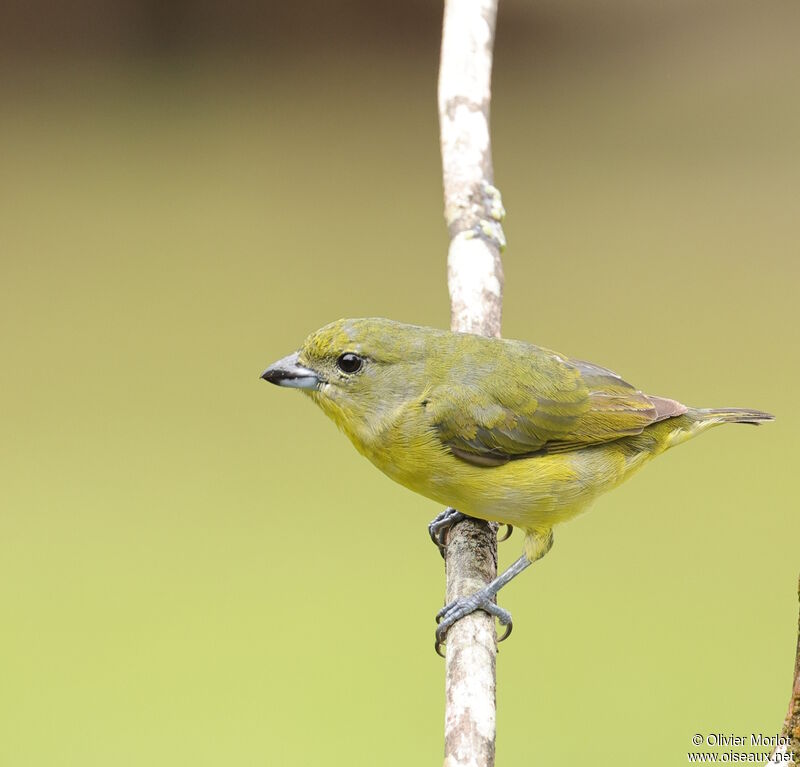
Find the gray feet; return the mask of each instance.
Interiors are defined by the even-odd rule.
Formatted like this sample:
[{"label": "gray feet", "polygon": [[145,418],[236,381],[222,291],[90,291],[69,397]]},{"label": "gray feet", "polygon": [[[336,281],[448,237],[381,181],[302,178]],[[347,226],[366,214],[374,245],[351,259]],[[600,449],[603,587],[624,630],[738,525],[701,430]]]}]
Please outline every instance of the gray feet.
[{"label": "gray feet", "polygon": [[[428,524],[428,530],[432,541],[438,548],[443,559],[445,554],[447,532],[457,523],[469,517],[464,514],[449,506]],[[502,537],[498,537],[498,542],[502,542],[508,539],[511,535],[513,531],[513,525],[505,525],[506,531]]]},{"label": "gray feet", "polygon": [[466,518],[466,515],[449,506],[430,522],[428,526],[429,534],[433,543],[437,546],[442,557],[445,557],[446,539],[447,533],[452,526]]},{"label": "gray feet", "polygon": [[438,626],[435,633],[435,650],[441,657],[445,657],[440,646],[444,644],[448,630],[459,620],[475,611],[480,609],[497,618],[502,625],[506,627],[505,632],[496,641],[501,642],[509,636],[513,628],[512,617],[508,611],[500,607],[494,602],[495,592],[491,587],[487,587],[469,596],[459,598],[442,608],[436,616]]},{"label": "gray feet", "polygon": [[[436,617],[438,625],[436,632],[435,650],[442,658],[441,646],[445,641],[448,630],[455,622],[478,609],[480,609],[497,618],[506,628],[505,633],[497,641],[502,641],[510,635],[512,628],[512,618],[509,612],[501,608],[494,602],[494,598],[500,590],[524,570],[531,565],[532,561],[524,553],[520,558],[490,583],[474,594],[458,598],[440,610]],[[548,531],[545,539],[551,546],[552,542],[552,532]],[[539,553],[537,558],[541,557],[544,553]]]}]

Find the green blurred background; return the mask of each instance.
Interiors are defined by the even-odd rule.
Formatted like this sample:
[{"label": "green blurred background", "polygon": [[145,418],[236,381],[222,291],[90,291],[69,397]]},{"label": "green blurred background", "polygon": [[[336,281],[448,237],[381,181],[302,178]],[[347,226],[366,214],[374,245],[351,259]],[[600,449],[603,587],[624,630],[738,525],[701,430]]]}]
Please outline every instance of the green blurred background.
[{"label": "green blurred background", "polygon": [[[364,461],[308,401],[257,380],[262,367],[296,348],[310,330],[341,316],[379,315],[441,327],[448,324],[435,94],[441,8],[435,3],[344,3],[78,2],[63,6],[18,1],[0,11],[0,326],[4,440],[0,441],[0,763],[4,765],[438,765],[442,751],[443,664],[433,651],[433,616],[443,600],[443,568],[424,527],[440,508],[390,482]],[[492,113],[496,177],[508,209],[504,332],[612,367],[646,390],[700,406],[748,406],[774,411],[778,423],[761,429],[722,428],[668,455],[558,532],[553,553],[502,595],[517,628],[498,658],[498,765],[552,764],[560,757],[603,764],[684,764],[692,733],[776,733],[788,702],[796,635],[799,516],[795,498],[797,342],[800,14],[798,3],[507,1],[499,16]],[[500,549],[503,564],[517,557],[523,538],[518,533]]]}]

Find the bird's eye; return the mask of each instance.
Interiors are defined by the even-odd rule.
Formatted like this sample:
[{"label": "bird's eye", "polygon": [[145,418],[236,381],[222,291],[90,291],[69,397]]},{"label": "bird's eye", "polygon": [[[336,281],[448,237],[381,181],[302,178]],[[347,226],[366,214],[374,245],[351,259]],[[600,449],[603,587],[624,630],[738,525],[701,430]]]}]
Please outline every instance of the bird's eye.
[{"label": "bird's eye", "polygon": [[363,365],[363,358],[356,354],[352,353],[344,353],[338,357],[336,365],[343,373],[352,374],[358,372]]}]

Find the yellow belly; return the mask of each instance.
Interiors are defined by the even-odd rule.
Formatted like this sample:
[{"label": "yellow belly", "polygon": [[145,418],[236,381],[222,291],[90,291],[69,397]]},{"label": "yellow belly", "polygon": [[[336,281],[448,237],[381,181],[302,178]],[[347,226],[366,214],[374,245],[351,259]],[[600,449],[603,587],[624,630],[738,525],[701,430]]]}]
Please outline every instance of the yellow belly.
[{"label": "yellow belly", "polygon": [[626,450],[615,443],[563,453],[541,455],[509,462],[497,467],[478,467],[457,458],[433,442],[424,442],[389,451],[363,451],[373,463],[395,481],[442,504],[452,506],[471,516],[513,525],[528,530],[545,530],[580,513],[600,494],[617,486],[642,465],[651,454],[647,452]]}]

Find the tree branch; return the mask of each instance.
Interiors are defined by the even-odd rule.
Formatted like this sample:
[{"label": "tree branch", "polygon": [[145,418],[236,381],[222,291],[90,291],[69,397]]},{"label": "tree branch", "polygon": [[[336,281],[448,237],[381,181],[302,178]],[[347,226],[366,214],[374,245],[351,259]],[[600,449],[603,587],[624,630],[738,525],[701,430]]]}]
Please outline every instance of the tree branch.
[{"label": "tree branch", "polygon": [[[438,96],[443,171],[445,216],[451,239],[448,255],[448,285],[451,302],[451,329],[493,336],[500,335],[503,276],[500,253],[505,243],[501,223],[504,213],[499,193],[494,187],[489,128],[491,70],[497,0],[445,0]],[[494,765],[496,712],[495,687],[496,641],[494,619],[480,610],[458,621],[448,632],[446,650],[445,767],[490,767]],[[496,525],[467,518],[450,531],[446,553],[447,602],[475,592],[495,578],[497,571]]]},{"label": "tree branch", "polygon": [[[788,752],[800,755],[800,617],[798,623],[798,637],[796,649],[793,683],[788,709],[781,732],[781,736],[786,741],[774,750],[771,763],[781,763],[780,757]],[[800,601],[800,579],[798,585],[798,597]]]}]

